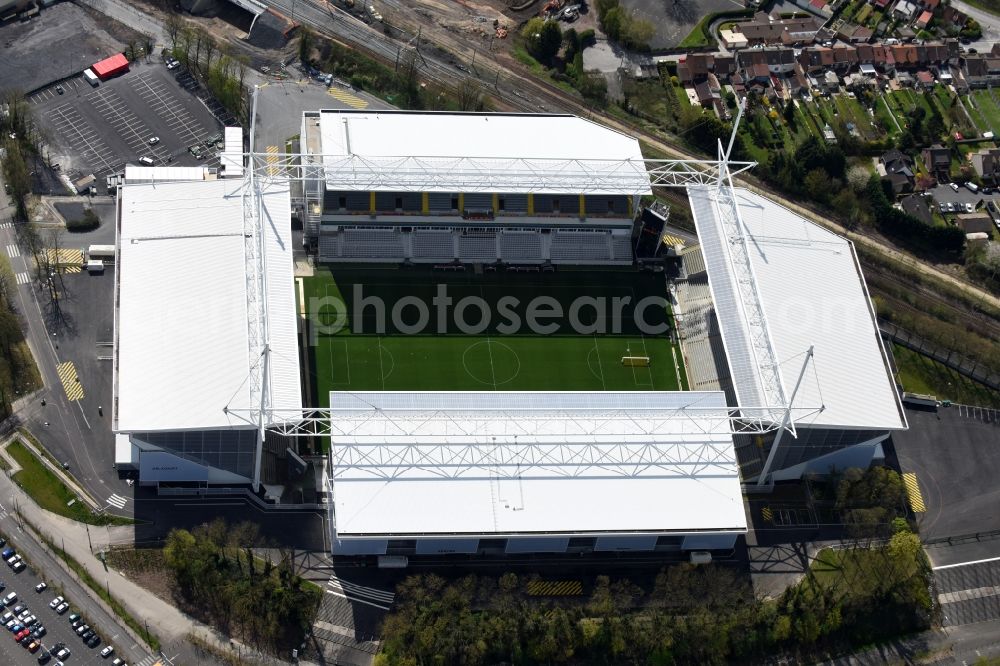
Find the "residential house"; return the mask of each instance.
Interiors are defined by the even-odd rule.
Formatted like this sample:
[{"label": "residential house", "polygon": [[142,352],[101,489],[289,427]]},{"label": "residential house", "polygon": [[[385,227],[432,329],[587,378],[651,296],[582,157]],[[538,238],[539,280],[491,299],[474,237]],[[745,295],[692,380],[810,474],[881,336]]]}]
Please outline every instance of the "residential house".
[{"label": "residential house", "polygon": [[809,7],[813,10],[825,16],[830,17],[833,15],[833,10],[829,3],[824,0],[810,0]]},{"label": "residential house", "polygon": [[951,65],[949,68],[952,78],[952,84],[958,94],[963,95],[969,94],[970,90],[970,87],[961,69],[958,65]]},{"label": "residential house", "polygon": [[940,16],[941,22],[946,25],[952,25],[961,28],[968,22],[968,16],[959,10],[949,4],[941,9]]},{"label": "residential house", "polygon": [[991,54],[966,54],[962,59],[963,75],[971,88],[983,88],[989,86],[1000,85],[1000,55]]},{"label": "residential house", "polygon": [[816,17],[783,19],[776,16],[770,16],[762,11],[755,15],[753,20],[736,24],[733,30],[741,32],[749,45],[766,44],[803,44],[812,43],[821,24]]},{"label": "residential house", "polygon": [[878,170],[883,178],[891,183],[894,193],[898,194],[906,192],[912,192],[915,181],[913,158],[898,150],[892,149],[883,154],[879,159]]},{"label": "residential house", "polygon": [[950,149],[939,144],[936,144],[928,148],[923,149],[922,154],[922,160],[929,173],[937,178],[941,181],[948,181],[950,177],[951,157],[951,153]]},{"label": "residential house", "polygon": [[987,212],[982,211],[979,212],[956,215],[956,223],[966,234],[977,233],[985,233],[992,237],[994,226],[993,220]]},{"label": "residential house", "polygon": [[750,44],[744,33],[734,30],[726,29],[722,29],[719,31],[720,39],[726,48],[736,50],[745,48]]},{"label": "residential house", "polygon": [[933,225],[933,217],[930,209],[924,196],[917,194],[912,194],[901,199],[900,204],[904,212],[928,225]]},{"label": "residential house", "polygon": [[977,175],[985,182],[996,184],[1000,184],[1000,149],[996,148],[992,148],[979,151],[970,155],[970,160]]},{"label": "residential house", "polygon": [[898,18],[905,21],[911,20],[918,10],[918,7],[916,3],[909,0],[899,0],[893,8],[891,13]]},{"label": "residential house", "polygon": [[822,129],[823,136],[827,143],[833,144],[837,143],[837,139],[834,130],[827,122]]},{"label": "residential house", "polygon": [[933,17],[932,11],[923,11],[920,15],[915,22],[915,26],[920,29],[926,29],[930,23]]},{"label": "residential house", "polygon": [[916,84],[919,89],[928,90],[932,89],[935,84],[935,79],[933,74],[928,70],[921,70],[916,73]]},{"label": "residential house", "polygon": [[714,54],[698,53],[688,53],[684,59],[679,61],[677,69],[679,81],[683,84],[690,84],[699,82],[705,80],[708,74],[714,67]]}]

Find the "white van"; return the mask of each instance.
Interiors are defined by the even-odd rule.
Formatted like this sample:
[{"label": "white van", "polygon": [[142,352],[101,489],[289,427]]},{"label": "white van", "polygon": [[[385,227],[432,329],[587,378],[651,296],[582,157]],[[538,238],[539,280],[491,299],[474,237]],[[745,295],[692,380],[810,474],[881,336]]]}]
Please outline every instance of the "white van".
[{"label": "white van", "polygon": [[138,159],[139,163],[145,166],[153,166],[154,162],[152,158],[148,156],[143,156]]},{"label": "white van", "polygon": [[978,193],[979,189],[978,185],[973,182],[969,181],[965,183],[965,187],[974,193]]}]

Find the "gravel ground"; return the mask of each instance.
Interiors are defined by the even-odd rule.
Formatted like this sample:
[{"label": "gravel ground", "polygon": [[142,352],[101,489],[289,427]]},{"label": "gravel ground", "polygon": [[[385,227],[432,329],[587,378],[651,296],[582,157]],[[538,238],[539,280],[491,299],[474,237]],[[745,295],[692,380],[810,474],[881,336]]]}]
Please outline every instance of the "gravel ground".
[{"label": "gravel ground", "polygon": [[[27,93],[79,73],[97,61],[124,49],[124,44],[110,34],[104,25],[95,20],[95,15],[71,3],[63,2],[43,10],[39,16],[25,23],[15,21],[0,27],[0,52],[4,53],[0,70],[0,90],[17,89]],[[125,34],[121,28],[112,28],[118,33]]]}]

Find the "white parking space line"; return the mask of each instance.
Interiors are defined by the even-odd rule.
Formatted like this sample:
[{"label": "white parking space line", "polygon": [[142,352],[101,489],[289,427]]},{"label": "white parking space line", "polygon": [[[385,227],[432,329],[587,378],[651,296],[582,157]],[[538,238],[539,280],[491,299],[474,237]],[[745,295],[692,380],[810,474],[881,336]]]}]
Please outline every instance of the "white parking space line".
[{"label": "white parking space line", "polygon": [[157,115],[161,117],[178,137],[188,143],[198,143],[206,133],[204,127],[190,116],[167,89],[161,81],[150,81],[149,75],[140,75],[130,82],[132,87],[149,105]]},{"label": "white parking space line", "polygon": [[70,104],[64,104],[49,111],[48,116],[59,133],[65,136],[71,147],[83,159],[99,170],[101,165],[109,171],[113,168],[110,160],[114,159],[114,154],[104,143],[97,134],[95,130],[84,121]]},{"label": "white parking space line", "polygon": [[161,161],[166,161],[166,156],[162,151],[148,146],[148,139],[153,135],[142,120],[135,115],[130,108],[113,89],[97,90],[86,98],[110,125],[115,129],[131,150],[142,155],[151,154]]}]

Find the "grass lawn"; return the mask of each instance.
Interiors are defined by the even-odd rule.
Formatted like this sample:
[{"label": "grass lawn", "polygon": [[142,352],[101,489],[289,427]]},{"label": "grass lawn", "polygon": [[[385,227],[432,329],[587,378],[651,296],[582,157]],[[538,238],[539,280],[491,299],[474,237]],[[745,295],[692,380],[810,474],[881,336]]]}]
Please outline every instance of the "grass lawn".
[{"label": "grass lawn", "polygon": [[[482,274],[433,272],[426,268],[386,269],[322,268],[305,280],[304,288],[311,320],[319,320],[325,328],[334,320],[332,304],[325,311],[315,297],[344,302],[348,317],[344,331],[319,333],[311,345],[310,371],[319,406],[326,406],[330,390],[388,390],[411,391],[442,390],[674,390],[687,387],[680,351],[671,341],[668,333],[652,335],[635,326],[632,305],[625,305],[620,328],[610,315],[614,298],[628,298],[633,305],[648,296],[664,296],[663,275],[630,271],[564,271],[542,274],[499,272]],[[607,302],[606,318],[587,305],[580,308],[579,321],[599,329],[586,335],[573,331],[566,316],[556,331],[544,335],[503,325],[511,320],[501,299],[526,323],[529,300],[544,296],[568,313],[571,302],[583,296]],[[403,299],[425,303],[430,316],[425,327],[415,334],[404,334],[392,326],[392,308]],[[463,333],[456,325],[457,304],[469,296],[481,300],[492,314],[489,326],[480,332]],[[374,305],[360,309],[355,285],[362,287],[361,298],[378,297],[386,304],[386,327],[380,327]],[[671,329],[671,313],[658,303],[645,310],[643,320]],[[438,308],[432,303],[442,284],[452,302],[439,330]],[[622,356],[650,356],[649,367],[625,367]],[[480,321],[480,307],[468,307],[461,318],[473,325]],[[405,324],[418,321],[417,306],[411,305],[400,311]]]},{"label": "grass lawn", "polygon": [[878,103],[875,107],[876,118],[878,118],[881,125],[891,135],[895,135],[900,134],[904,126],[905,119],[901,121],[892,107],[887,96],[881,95]]},{"label": "grass lawn", "polygon": [[1000,408],[1000,394],[958,373],[944,365],[899,345],[894,344],[892,350],[899,373],[899,381],[907,392],[935,395],[939,399],[950,400],[957,403],[996,408]]},{"label": "grass lawn", "polygon": [[980,134],[991,129],[987,122],[980,111],[974,99],[970,99],[970,96],[963,96],[963,104],[969,115],[973,123],[976,127]]},{"label": "grass lawn", "polygon": [[707,14],[700,20],[686,37],[679,43],[678,48],[694,48],[706,46],[712,46],[716,44],[716,40],[708,35],[708,31],[711,23],[718,16],[715,14]]},{"label": "grass lawn", "polygon": [[866,140],[874,140],[879,137],[880,133],[873,124],[871,118],[866,110],[857,99],[842,94],[835,96],[834,100],[840,116],[845,122],[852,122]]},{"label": "grass lawn", "polygon": [[984,132],[991,130],[995,132],[1000,131],[1000,107],[990,94],[989,90],[975,90],[972,93],[977,109],[985,121],[985,125],[981,128]]},{"label": "grass lawn", "polygon": [[[115,525],[134,524],[132,520],[106,514],[94,514],[65,484],[19,441],[14,441],[7,447],[7,451],[22,469],[14,474],[13,479],[44,509],[67,518],[94,525]],[[67,504],[75,499],[71,507]]]}]

